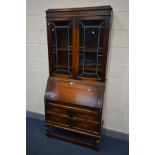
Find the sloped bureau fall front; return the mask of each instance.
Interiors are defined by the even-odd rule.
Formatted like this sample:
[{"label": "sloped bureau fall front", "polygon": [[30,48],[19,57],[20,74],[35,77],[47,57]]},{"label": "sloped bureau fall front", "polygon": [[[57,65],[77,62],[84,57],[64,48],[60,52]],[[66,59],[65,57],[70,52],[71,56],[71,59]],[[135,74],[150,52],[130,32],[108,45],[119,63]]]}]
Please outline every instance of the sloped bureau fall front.
[{"label": "sloped bureau fall front", "polygon": [[104,6],[100,7],[94,7],[66,9],[50,9],[46,11],[47,27],[48,48],[49,68],[49,76],[45,93],[45,123],[47,136],[53,136],[62,139],[92,147],[98,148],[101,141],[102,129],[103,125],[102,116],[103,103],[105,84],[105,78],[107,58],[110,23],[110,19],[112,8],[109,6]]}]

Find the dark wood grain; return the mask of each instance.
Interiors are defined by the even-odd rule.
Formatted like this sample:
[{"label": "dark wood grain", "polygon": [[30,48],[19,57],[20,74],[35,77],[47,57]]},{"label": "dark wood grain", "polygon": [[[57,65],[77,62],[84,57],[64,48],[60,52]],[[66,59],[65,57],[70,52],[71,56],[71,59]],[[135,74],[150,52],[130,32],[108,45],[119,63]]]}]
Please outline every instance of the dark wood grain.
[{"label": "dark wood grain", "polygon": [[[49,66],[49,77],[47,82],[47,86],[45,92],[44,100],[45,108],[45,120],[46,132],[47,136],[51,136],[66,140],[86,146],[95,148],[99,148],[100,143],[102,135],[102,129],[103,123],[102,118],[103,112],[103,103],[105,87],[106,81],[105,80],[107,61],[110,26],[112,10],[111,6],[98,6],[94,7],[77,8],[57,9],[49,9],[46,11],[47,27],[48,52]],[[101,77],[100,78],[88,76],[81,77],[80,73],[82,69],[80,66],[81,62],[81,58],[79,57],[81,50],[81,44],[82,36],[80,32],[81,31],[80,22],[84,20],[87,24],[96,21],[105,21],[104,31],[101,42],[103,43],[103,47],[100,47],[100,54],[103,55],[100,66],[97,66],[97,70]],[[61,23],[63,27],[65,22],[69,22],[73,25],[70,29],[72,33],[69,35],[72,39],[70,40],[71,44],[67,50],[65,46],[67,43],[64,33],[60,34],[57,41],[61,46],[57,48],[62,57],[59,56],[59,61],[60,63],[55,66],[56,56],[55,58],[53,43],[55,39],[54,34],[52,27],[52,22]],[[69,49],[71,57],[71,75],[60,73],[55,72],[55,68],[59,68],[66,69],[64,55]],[[85,41],[89,43],[89,47],[85,50],[89,55],[94,54],[95,57],[96,50],[94,47],[95,43],[88,37]],[[87,72],[96,72],[96,66],[92,66],[84,70]],[[83,140],[79,140],[72,136],[72,132],[76,134],[80,137],[81,136]],[[70,136],[64,135],[59,132],[55,132],[60,129],[62,132],[69,132]],[[93,143],[88,143],[90,142],[84,140],[90,138]]]},{"label": "dark wood grain", "polygon": [[103,10],[112,10],[112,7],[109,5],[105,6],[100,6],[90,7],[86,7],[72,8],[65,8],[53,9],[49,9],[45,12],[47,13],[52,12],[61,12],[62,10],[62,12],[66,11],[64,12],[73,11],[85,11],[90,10],[88,11],[96,10],[94,11]]},{"label": "dark wood grain", "polygon": [[100,114],[96,113],[92,113],[92,112],[88,110],[89,111],[81,110],[83,109],[79,110],[78,108],[74,109],[76,108],[72,108],[72,106],[57,106],[57,104],[51,103],[47,103],[46,106],[46,112],[50,113],[54,113],[58,115],[59,115],[59,114],[68,118],[73,118],[77,120],[87,120],[88,122],[92,122],[94,124],[100,124]]},{"label": "dark wood grain", "polygon": [[67,81],[56,79],[58,78],[49,78],[47,87],[45,95],[45,98],[50,99],[56,101],[64,102],[74,104],[83,105],[97,108],[101,108],[102,106],[102,96],[100,96],[100,92],[104,93],[104,84],[96,85],[94,83],[88,82],[90,83],[81,82],[74,80],[65,80]]},{"label": "dark wood grain", "polygon": [[83,135],[88,136],[95,139],[101,139],[100,134],[99,136],[98,132],[95,132],[87,130],[74,127],[75,128],[70,128],[67,124],[65,125],[58,122],[55,123],[55,122],[48,121],[44,124],[47,126],[51,126],[62,129],[73,132]]},{"label": "dark wood grain", "polygon": [[[86,146],[92,147],[98,149],[100,144],[100,139],[94,138],[94,136],[91,140],[90,136],[88,140],[87,137],[87,135],[84,135],[77,133],[76,137],[81,137],[83,140],[83,141],[77,139],[75,139],[75,134],[74,137],[70,136],[69,137],[65,135],[66,134],[61,135],[57,133],[56,132],[58,128],[56,127],[50,126],[52,125],[47,125],[47,136],[52,136],[60,139],[69,141],[75,143],[80,144]],[[48,127],[52,127],[52,130],[49,130]],[[93,144],[89,142],[91,141],[90,140],[92,141],[93,139]],[[87,140],[88,141],[84,141],[86,138]],[[72,133],[72,131],[69,132]],[[74,134],[76,133],[74,132],[73,132]]]}]

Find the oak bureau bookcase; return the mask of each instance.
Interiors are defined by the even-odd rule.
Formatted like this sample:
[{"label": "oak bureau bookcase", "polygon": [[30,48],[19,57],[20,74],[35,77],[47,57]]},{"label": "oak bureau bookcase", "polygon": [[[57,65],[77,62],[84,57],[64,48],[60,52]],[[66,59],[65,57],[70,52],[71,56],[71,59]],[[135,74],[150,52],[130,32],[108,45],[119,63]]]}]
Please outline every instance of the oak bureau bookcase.
[{"label": "oak bureau bookcase", "polygon": [[101,6],[99,7],[71,8],[67,9],[50,9],[46,11],[47,27],[48,48],[49,68],[49,77],[47,83],[44,100],[45,100],[45,123],[47,136],[51,136],[92,147],[98,148],[100,144],[103,124],[102,117],[102,112],[105,84],[105,78],[107,58],[110,23],[110,17],[113,9],[109,6]]}]

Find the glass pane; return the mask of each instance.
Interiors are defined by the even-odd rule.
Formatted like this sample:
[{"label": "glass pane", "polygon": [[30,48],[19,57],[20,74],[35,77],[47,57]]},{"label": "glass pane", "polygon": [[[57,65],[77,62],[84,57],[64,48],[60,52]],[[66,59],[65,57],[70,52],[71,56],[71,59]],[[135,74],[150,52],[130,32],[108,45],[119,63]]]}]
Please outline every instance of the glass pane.
[{"label": "glass pane", "polygon": [[103,55],[103,47],[104,37],[103,39],[104,33],[104,28],[105,24],[104,20],[81,20],[80,23],[80,47],[79,52],[80,50],[79,63],[79,77],[84,77],[97,78],[99,81],[101,78],[101,74]]},{"label": "glass pane", "polygon": [[53,65],[54,74],[61,74],[72,75],[72,22],[70,21],[53,21],[52,24],[52,45],[53,63],[54,67]]}]

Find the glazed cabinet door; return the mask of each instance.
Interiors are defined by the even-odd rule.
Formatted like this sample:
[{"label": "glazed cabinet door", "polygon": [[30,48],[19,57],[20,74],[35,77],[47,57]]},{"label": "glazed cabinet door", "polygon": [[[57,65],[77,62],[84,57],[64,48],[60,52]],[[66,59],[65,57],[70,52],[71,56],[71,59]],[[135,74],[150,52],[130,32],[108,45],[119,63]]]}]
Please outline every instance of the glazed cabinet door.
[{"label": "glazed cabinet door", "polygon": [[75,23],[73,18],[65,17],[67,18],[47,18],[47,22],[48,38],[48,44],[49,62],[49,71],[50,75],[55,76],[64,76],[73,77],[74,57],[74,47],[73,38],[74,32],[73,30]]},{"label": "glazed cabinet door", "polygon": [[107,53],[109,29],[109,17],[103,16],[89,16],[87,17],[78,17],[77,20],[77,42],[78,62],[78,71],[77,69],[79,79],[86,79],[100,81],[104,81]]}]

